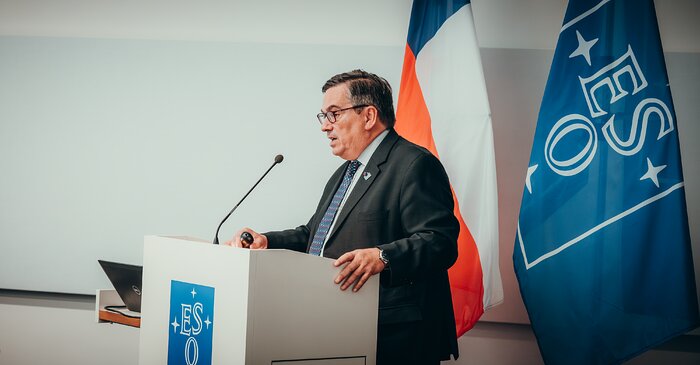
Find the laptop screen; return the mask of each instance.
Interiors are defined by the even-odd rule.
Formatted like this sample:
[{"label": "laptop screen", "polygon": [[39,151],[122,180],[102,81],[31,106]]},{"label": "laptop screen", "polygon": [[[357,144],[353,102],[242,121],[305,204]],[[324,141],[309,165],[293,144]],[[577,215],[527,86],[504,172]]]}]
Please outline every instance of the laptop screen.
[{"label": "laptop screen", "polygon": [[141,266],[98,260],[99,263],[124,303],[130,311],[140,312],[141,307],[142,267]]}]

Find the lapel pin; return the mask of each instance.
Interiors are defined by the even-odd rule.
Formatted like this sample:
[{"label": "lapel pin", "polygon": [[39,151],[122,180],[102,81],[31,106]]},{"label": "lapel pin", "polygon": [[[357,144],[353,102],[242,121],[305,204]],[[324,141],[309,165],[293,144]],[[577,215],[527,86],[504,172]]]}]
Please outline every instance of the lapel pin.
[{"label": "lapel pin", "polygon": [[367,180],[373,175],[369,172],[364,172],[363,175],[364,180]]}]

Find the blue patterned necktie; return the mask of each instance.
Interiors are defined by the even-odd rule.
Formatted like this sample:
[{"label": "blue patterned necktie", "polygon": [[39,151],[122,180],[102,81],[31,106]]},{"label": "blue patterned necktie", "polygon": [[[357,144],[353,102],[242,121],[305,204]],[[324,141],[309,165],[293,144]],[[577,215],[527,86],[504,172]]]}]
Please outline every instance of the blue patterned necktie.
[{"label": "blue patterned necktie", "polygon": [[334,218],[357,170],[360,165],[360,161],[354,160],[349,163],[342,181],[334,195],[325,213],[313,238],[312,244],[309,250],[309,254],[313,255],[320,256],[323,245]]}]

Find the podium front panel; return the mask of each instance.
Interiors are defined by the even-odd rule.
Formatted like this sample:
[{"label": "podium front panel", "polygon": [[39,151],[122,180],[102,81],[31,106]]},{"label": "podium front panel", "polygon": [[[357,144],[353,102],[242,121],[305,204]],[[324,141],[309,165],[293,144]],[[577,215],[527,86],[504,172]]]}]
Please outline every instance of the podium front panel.
[{"label": "podium front panel", "polygon": [[[199,364],[205,363],[203,356],[209,354],[212,364],[244,364],[248,305],[249,251],[183,239],[157,236],[146,236],[144,246],[144,259],[142,311],[139,363],[143,365],[149,364],[167,364],[169,348],[184,341],[189,354],[170,348],[170,356],[189,356],[191,361],[195,354],[195,346]],[[214,288],[213,312],[204,301],[200,301],[196,292],[189,298],[175,297],[171,291],[174,281],[198,287]],[[208,326],[211,330],[211,343],[189,340],[197,329],[201,329],[198,335],[206,335],[207,327],[205,314],[214,313]],[[202,311],[197,312],[196,303],[202,303]]]}]

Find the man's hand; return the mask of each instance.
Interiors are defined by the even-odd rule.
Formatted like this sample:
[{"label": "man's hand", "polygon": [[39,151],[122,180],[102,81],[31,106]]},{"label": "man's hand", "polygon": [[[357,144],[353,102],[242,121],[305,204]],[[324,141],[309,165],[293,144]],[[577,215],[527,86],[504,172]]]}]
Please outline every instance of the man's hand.
[{"label": "man's hand", "polygon": [[385,267],[383,262],[380,258],[380,252],[378,248],[369,248],[367,249],[359,249],[348,252],[339,257],[333,264],[337,267],[346,264],[335,279],[335,283],[341,285],[340,289],[345,290],[354,283],[353,291],[357,292],[371,276],[379,273],[383,271]]},{"label": "man's hand", "polygon": [[[258,233],[255,231],[247,227],[245,227],[237,232],[231,240],[225,242],[224,245],[242,248],[259,249],[267,249],[268,245],[268,241],[266,236]],[[251,234],[253,238],[253,241],[250,245],[244,241],[241,236],[245,231]]]}]

